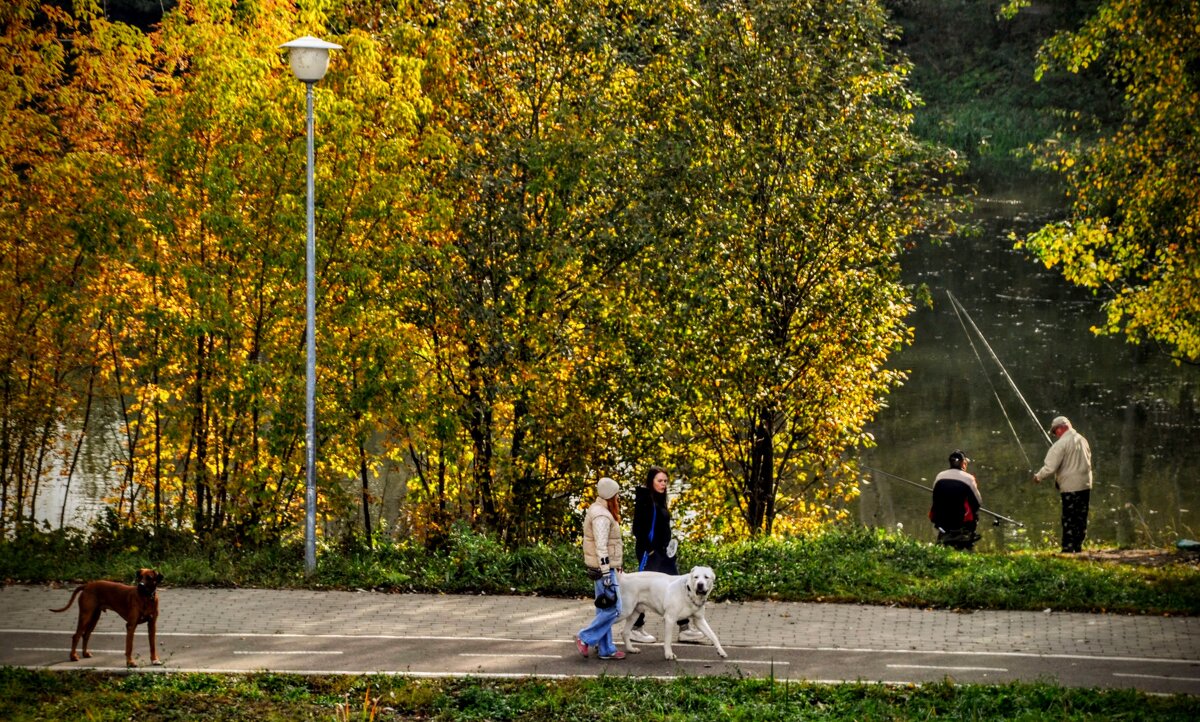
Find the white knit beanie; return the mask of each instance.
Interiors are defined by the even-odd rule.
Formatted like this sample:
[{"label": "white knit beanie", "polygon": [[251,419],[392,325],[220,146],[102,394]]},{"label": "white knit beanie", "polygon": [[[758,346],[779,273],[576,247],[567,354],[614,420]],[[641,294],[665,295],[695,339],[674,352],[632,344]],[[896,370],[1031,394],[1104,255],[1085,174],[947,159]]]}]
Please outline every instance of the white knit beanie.
[{"label": "white knit beanie", "polygon": [[597,491],[600,498],[606,500],[610,499],[616,495],[619,490],[619,486],[617,482],[611,478],[607,477],[602,477],[597,484]]}]

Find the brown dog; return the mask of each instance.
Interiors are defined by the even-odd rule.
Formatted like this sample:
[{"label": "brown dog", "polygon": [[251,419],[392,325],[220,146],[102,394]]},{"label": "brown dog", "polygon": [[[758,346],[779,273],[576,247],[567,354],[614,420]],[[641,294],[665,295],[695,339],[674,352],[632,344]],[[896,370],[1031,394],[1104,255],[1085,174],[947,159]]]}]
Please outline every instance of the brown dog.
[{"label": "brown dog", "polygon": [[156,642],[156,622],[158,614],[157,586],[163,579],[163,575],[152,569],[143,568],[138,571],[135,586],[108,581],[93,581],[76,588],[67,605],[60,609],[51,609],[52,613],[67,611],[79,594],[79,616],[77,628],[72,638],[70,661],[78,661],[77,646],[82,636],[83,657],[88,658],[92,656],[88,649],[89,639],[99,620],[102,612],[110,609],[117,612],[126,622],[125,656],[127,667],[137,666],[133,659],[133,643],[136,626],[147,622],[152,665],[162,664],[158,657]]}]

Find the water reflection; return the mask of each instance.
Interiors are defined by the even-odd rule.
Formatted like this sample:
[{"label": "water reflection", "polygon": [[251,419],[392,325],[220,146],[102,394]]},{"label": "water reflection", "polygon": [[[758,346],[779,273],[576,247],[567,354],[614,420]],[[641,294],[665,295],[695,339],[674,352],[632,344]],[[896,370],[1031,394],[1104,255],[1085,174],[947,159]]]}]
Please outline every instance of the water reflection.
[{"label": "water reflection", "polygon": [[[1039,467],[1049,444],[1042,430],[1054,415],[1065,414],[1092,445],[1095,477],[1087,541],[1128,546],[1171,546],[1177,538],[1200,538],[1200,489],[1190,481],[1200,463],[1200,424],[1196,412],[1197,368],[1176,365],[1158,350],[1132,346],[1119,337],[1095,337],[1089,328],[1104,321],[1099,300],[1013,248],[1008,233],[1022,234],[1043,224],[1048,216],[1043,207],[1024,203],[979,203],[980,234],[956,238],[942,246],[920,248],[904,260],[907,280],[928,285],[935,305],[919,309],[911,320],[916,332],[914,344],[893,358],[893,365],[910,371],[910,380],[890,397],[889,405],[869,428],[879,445],[861,454],[866,465],[929,486],[955,447],[968,451],[988,509],[1023,522],[1025,527],[983,525],[981,548],[1000,549],[1015,546],[1058,547],[1060,502],[1052,482],[1033,485],[1030,471]],[[936,537],[927,518],[929,494],[877,474],[865,480],[856,513],[864,524],[903,528],[906,533],[931,541]],[[963,305],[1039,419],[1038,426],[982,345],[978,359],[945,291],[950,291]]]}]

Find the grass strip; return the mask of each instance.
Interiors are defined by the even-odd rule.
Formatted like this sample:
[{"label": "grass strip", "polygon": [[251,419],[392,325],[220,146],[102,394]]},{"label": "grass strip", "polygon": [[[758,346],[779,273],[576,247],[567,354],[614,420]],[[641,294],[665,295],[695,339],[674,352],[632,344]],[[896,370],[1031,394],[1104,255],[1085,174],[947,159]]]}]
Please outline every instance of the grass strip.
[{"label": "grass strip", "polygon": [[918,686],[863,684],[826,685],[724,677],[690,677],[664,681],[615,676],[563,680],[419,679],[395,676],[306,676],[264,673],[243,675],[69,672],[0,668],[0,718],[7,720],[197,720],[455,720],[753,720],[964,720],[1194,720],[1200,717],[1200,698],[1180,695],[1149,695],[1131,690],[1072,689],[1049,684],[955,685],[948,681]]}]

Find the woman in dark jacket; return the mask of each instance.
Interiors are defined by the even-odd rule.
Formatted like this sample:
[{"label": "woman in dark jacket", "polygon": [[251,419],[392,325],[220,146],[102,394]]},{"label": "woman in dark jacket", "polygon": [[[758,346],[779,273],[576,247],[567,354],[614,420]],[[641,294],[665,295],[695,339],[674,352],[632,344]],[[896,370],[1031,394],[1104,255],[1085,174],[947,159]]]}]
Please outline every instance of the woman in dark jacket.
[{"label": "woman in dark jacket", "polygon": [[[652,571],[678,575],[675,557],[668,555],[668,546],[672,538],[671,519],[667,490],[669,476],[663,467],[653,466],[648,469],[644,485],[636,488],[633,526],[638,571]],[[690,629],[688,619],[679,620],[679,642],[702,642],[705,636],[697,630]],[[652,643],[657,640],[643,629],[645,613],[639,615],[631,634],[632,641],[640,643]]]}]

